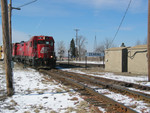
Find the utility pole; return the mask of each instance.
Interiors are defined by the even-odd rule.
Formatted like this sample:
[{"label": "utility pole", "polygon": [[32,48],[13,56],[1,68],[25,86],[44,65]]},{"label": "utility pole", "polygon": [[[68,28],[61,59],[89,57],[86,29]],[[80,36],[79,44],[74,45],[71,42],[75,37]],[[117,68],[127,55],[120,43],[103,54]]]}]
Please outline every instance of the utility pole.
[{"label": "utility pole", "polygon": [[12,0],[9,0],[9,6],[8,4],[9,12],[8,14],[9,18],[9,35],[11,47],[11,54],[12,52],[12,27],[11,23],[12,11],[13,9],[20,10],[21,10],[21,8],[19,8],[30,4],[37,1],[38,0],[34,0],[30,2],[26,3],[22,5],[17,8],[16,7],[12,7]]},{"label": "utility pole", "polygon": [[8,9],[7,0],[1,0],[1,5],[2,21],[2,27],[3,39],[4,55],[5,68],[6,74],[6,80],[7,90],[7,94],[8,96],[12,96],[14,94],[13,83],[13,75],[11,65],[11,58],[12,60],[11,52],[10,47],[11,49],[10,45],[9,32],[8,16]]},{"label": "utility pole", "polygon": [[94,51],[96,51],[97,47],[97,43],[96,34],[95,36],[94,47]]},{"label": "utility pole", "polygon": [[148,41],[147,45],[148,55],[148,80],[150,83],[150,0],[148,0]]},{"label": "utility pole", "polygon": [[78,44],[78,33],[79,29],[75,29],[76,33],[76,47]]},{"label": "utility pole", "polygon": [[[78,52],[79,46],[78,48],[79,44],[78,46],[79,42],[77,41],[79,41],[78,37],[78,33],[79,29],[74,29],[76,32],[76,45],[75,43],[76,47],[76,55],[78,54]],[[76,60],[77,60],[77,56],[76,56]]]},{"label": "utility pole", "polygon": [[9,20],[9,35],[11,48],[11,54],[12,52],[12,30],[11,19],[12,13],[12,9],[20,10],[22,9],[18,8],[12,7],[12,0],[10,0],[9,3],[8,8],[9,6],[9,14],[8,12]]},{"label": "utility pole", "polygon": [[12,1],[10,0],[8,8],[9,8],[9,16],[8,14],[9,18],[9,35],[11,48],[11,54],[12,52],[12,32],[11,23],[11,19],[12,7]]}]

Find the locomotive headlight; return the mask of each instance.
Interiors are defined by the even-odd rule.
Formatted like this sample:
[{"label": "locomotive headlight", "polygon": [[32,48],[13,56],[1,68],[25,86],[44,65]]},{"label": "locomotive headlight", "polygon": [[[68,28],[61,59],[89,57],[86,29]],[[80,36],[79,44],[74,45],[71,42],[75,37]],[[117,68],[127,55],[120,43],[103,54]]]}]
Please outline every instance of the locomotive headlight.
[{"label": "locomotive headlight", "polygon": [[53,56],[50,56],[50,58],[53,58]]}]

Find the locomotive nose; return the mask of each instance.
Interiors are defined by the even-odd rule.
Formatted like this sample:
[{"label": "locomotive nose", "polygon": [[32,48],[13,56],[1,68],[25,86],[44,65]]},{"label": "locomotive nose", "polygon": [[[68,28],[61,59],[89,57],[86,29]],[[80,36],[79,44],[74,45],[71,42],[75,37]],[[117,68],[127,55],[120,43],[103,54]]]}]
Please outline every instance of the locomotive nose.
[{"label": "locomotive nose", "polygon": [[40,53],[47,54],[50,50],[50,48],[48,47],[41,47],[41,49]]},{"label": "locomotive nose", "polygon": [[43,45],[38,45],[38,50],[39,50],[38,54],[38,58],[50,58],[50,47]]}]

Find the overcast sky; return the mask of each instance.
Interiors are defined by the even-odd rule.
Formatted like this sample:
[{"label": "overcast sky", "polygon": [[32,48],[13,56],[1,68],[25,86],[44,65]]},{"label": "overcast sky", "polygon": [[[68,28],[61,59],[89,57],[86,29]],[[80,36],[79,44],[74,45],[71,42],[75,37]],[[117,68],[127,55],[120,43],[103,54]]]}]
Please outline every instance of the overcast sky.
[{"label": "overcast sky", "polygon": [[[56,42],[60,41],[64,41],[67,49],[72,38],[75,38],[75,33],[74,29],[80,29],[79,34],[86,37],[87,43],[87,50],[92,51],[94,44],[94,39],[96,34],[97,40],[97,45],[103,42],[107,38],[112,40],[115,34],[130,0],[36,0],[38,1],[26,6],[22,7],[21,6],[21,10],[12,10],[12,18],[13,38],[13,42],[18,42],[22,40],[28,41],[31,36],[38,35],[48,35],[53,36]],[[118,47],[123,41],[126,46],[134,46],[137,40],[144,42],[147,36],[147,18],[148,0],[132,0],[132,2],[128,12],[119,32],[117,36],[114,41],[114,42]],[[34,0],[13,0],[13,7],[17,7]],[[2,42],[2,36],[0,36],[0,44]],[[0,35],[2,34],[1,31],[1,22],[0,25]]]}]

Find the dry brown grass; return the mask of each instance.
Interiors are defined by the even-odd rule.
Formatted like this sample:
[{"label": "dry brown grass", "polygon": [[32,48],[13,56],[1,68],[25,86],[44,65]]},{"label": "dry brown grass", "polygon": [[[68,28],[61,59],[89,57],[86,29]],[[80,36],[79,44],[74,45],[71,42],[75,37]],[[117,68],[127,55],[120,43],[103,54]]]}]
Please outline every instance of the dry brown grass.
[{"label": "dry brown grass", "polygon": [[56,88],[55,91],[58,93],[64,91],[60,88]]},{"label": "dry brown grass", "polygon": [[18,105],[17,102],[16,102],[13,100],[9,101],[13,104],[11,105],[14,106]]},{"label": "dry brown grass", "polygon": [[76,110],[72,107],[68,107],[66,112],[64,113],[70,113]]},{"label": "dry brown grass", "polygon": [[79,99],[77,97],[74,97],[69,100],[76,101]]},{"label": "dry brown grass", "polygon": [[50,113],[58,113],[55,111],[50,111]]},{"label": "dry brown grass", "polygon": [[34,111],[35,113],[39,113],[41,111],[39,109],[35,109]]},{"label": "dry brown grass", "polygon": [[23,113],[32,113],[30,111],[26,111]]}]

